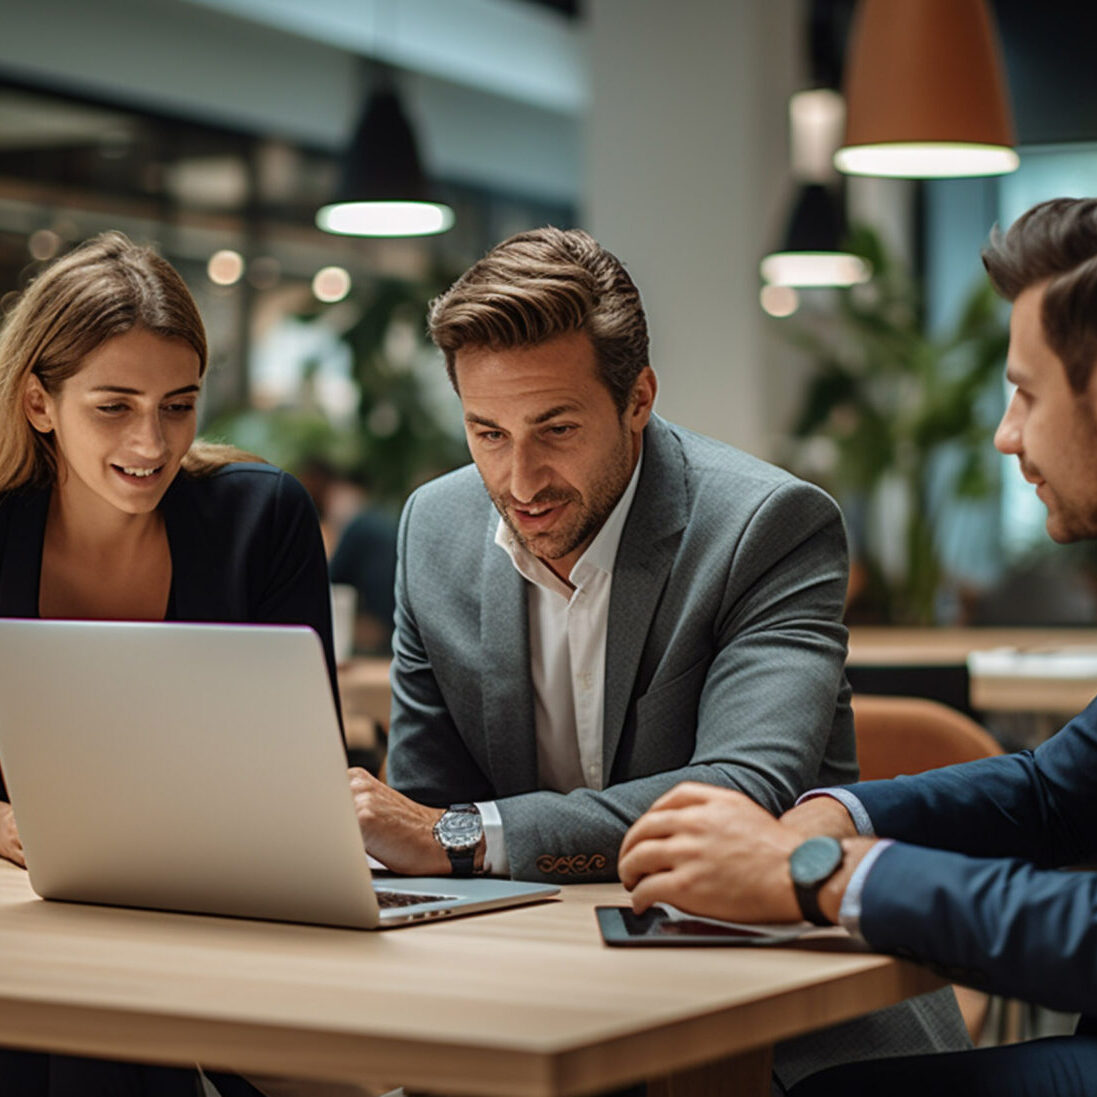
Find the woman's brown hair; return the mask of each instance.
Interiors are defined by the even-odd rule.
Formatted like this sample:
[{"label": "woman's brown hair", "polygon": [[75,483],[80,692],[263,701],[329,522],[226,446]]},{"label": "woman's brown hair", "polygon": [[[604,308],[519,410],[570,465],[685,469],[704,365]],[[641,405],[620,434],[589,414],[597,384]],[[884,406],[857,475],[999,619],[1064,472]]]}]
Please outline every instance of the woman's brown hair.
[{"label": "woman's brown hair", "polygon": [[[55,480],[57,467],[53,436],[35,431],[24,413],[23,397],[28,378],[34,374],[48,393],[57,394],[64,382],[77,373],[88,355],[108,340],[137,328],[190,344],[199,358],[199,376],[204,375],[209,360],[205,330],[194,299],[176,270],[151,248],[136,245],[120,232],[108,232],[91,239],[50,265],[28,285],[0,328],[0,492],[28,483],[49,484]],[[182,463],[186,472],[201,476],[234,460],[257,460],[237,449],[196,440]]]}]

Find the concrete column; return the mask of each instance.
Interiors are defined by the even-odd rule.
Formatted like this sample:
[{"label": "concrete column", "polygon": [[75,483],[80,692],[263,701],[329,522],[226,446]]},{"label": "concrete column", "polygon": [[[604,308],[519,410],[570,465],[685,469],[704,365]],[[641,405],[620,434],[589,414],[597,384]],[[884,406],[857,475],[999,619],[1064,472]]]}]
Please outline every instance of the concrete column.
[{"label": "concrete column", "polygon": [[798,395],[782,371],[795,356],[773,336],[773,324],[759,308],[758,260],[778,238],[792,192],[788,171],[787,96],[802,85],[803,35],[800,0],[588,0],[591,95],[587,129],[583,224],[626,263],[643,294],[652,334],[652,360],[661,384],[657,408],[667,418],[765,457],[773,457]]}]

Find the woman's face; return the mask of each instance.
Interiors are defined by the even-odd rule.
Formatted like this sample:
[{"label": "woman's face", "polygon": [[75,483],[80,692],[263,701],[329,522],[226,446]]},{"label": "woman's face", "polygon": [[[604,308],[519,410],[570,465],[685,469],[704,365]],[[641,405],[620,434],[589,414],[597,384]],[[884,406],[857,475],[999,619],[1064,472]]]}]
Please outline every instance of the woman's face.
[{"label": "woman's face", "polygon": [[25,394],[25,410],[32,425],[41,432],[53,432],[58,465],[58,488],[74,503],[106,504],[128,515],[146,514],[154,511],[174,478],[197,430],[195,409],[200,387],[199,356],[186,341],[165,338],[140,327],[104,342],[84,359],[79,371],[62,384],[60,391],[51,397],[32,376]]}]

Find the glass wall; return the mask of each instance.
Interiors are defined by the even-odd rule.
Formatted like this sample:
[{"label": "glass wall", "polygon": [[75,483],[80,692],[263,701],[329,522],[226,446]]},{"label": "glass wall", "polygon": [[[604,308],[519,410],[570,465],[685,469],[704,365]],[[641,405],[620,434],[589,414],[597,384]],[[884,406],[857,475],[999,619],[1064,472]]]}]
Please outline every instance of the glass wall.
[{"label": "glass wall", "polygon": [[456,227],[440,237],[412,239],[359,239],[333,236],[314,228],[314,214],[335,190],[340,166],[330,152],[183,119],[77,99],[39,88],[0,83],[0,309],[6,308],[44,263],[91,235],[112,228],[158,248],[181,272],[197,298],[211,338],[211,368],[200,409],[202,433],[225,438],[297,472],[321,467],[395,506],[418,481],[467,459],[459,417],[439,358],[424,336],[426,302],[490,245],[514,231],[540,224],[572,225],[573,209],[519,194],[441,181],[439,193],[457,212]]}]

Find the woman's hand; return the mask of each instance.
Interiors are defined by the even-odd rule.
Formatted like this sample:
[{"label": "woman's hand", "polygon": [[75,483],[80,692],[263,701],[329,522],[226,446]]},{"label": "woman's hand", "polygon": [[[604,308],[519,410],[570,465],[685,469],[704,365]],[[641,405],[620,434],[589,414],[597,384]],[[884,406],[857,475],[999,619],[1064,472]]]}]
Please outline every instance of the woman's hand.
[{"label": "woman's hand", "polygon": [[19,837],[12,808],[10,803],[0,802],[0,856],[7,859],[24,868],[26,867],[22,843]]}]

